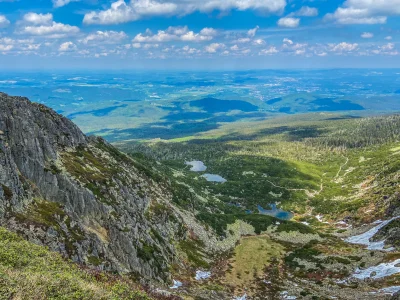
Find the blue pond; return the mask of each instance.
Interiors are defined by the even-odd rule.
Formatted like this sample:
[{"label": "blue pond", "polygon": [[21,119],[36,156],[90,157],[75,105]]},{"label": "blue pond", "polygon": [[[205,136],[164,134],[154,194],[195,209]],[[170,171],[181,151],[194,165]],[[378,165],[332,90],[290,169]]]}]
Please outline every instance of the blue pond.
[{"label": "blue pond", "polygon": [[201,177],[204,177],[207,181],[212,182],[216,182],[225,183],[227,180],[220,176],[221,175],[211,174],[205,174]]},{"label": "blue pond", "polygon": [[207,168],[202,161],[191,161],[189,162],[185,162],[186,165],[188,165],[192,166],[190,170],[196,172],[202,172],[206,170]]},{"label": "blue pond", "polygon": [[271,209],[269,210],[265,209],[259,205],[258,204],[258,209],[260,214],[267,215],[278,218],[284,220],[289,220],[293,218],[294,217],[293,213],[279,209],[276,206],[276,204],[271,204]]}]

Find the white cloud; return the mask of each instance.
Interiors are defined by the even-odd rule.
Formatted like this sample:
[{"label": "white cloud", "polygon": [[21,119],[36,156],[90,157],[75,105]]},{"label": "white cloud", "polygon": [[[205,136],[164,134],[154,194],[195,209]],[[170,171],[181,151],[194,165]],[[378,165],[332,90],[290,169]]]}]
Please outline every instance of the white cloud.
[{"label": "white cloud", "polygon": [[13,49],[16,45],[21,44],[24,42],[26,42],[26,40],[16,40],[6,37],[2,38],[0,38],[0,51],[3,52],[7,52]]},{"label": "white cloud", "polygon": [[28,26],[24,27],[22,32],[27,34],[36,35],[50,35],[51,37],[55,37],[57,38],[62,37],[66,35],[77,33],[79,32],[79,28],[77,27],[54,22],[52,25],[47,26],[43,25],[39,26]]},{"label": "white cloud", "polygon": [[141,48],[141,44],[139,43],[134,43],[133,42],[132,47],[137,49]]},{"label": "white cloud", "polygon": [[299,11],[295,12],[295,14],[293,15],[307,17],[311,17],[318,16],[318,12],[319,13],[317,8],[310,7],[306,6],[303,6]]},{"label": "white cloud", "polygon": [[195,42],[204,41],[209,41],[213,39],[213,37],[208,35],[202,35],[201,33],[197,34],[196,35],[193,31],[189,31],[180,37],[180,40],[185,41],[191,41]]},{"label": "white cloud", "polygon": [[41,46],[41,44],[30,44],[26,45],[26,50],[32,51],[33,50],[39,50]]},{"label": "white cloud", "polygon": [[14,44],[15,42],[16,41],[12,39],[7,37],[3,37],[5,38],[0,38],[0,44]]},{"label": "white cloud", "polygon": [[0,15],[0,28],[4,28],[9,26],[10,25],[10,21],[3,15]]},{"label": "white cloud", "polygon": [[284,27],[293,28],[298,27],[300,23],[300,19],[298,18],[286,17],[282,17],[284,18],[279,19],[277,23],[279,26]]},{"label": "white cloud", "polygon": [[240,48],[236,45],[235,45],[231,47],[230,46],[230,50],[234,51],[238,51],[239,49]]},{"label": "white cloud", "polygon": [[113,3],[112,3],[110,8],[106,10],[97,12],[93,11],[85,14],[83,22],[87,24],[117,24],[124,23],[137,20],[147,16],[168,15],[172,14],[176,12],[178,8],[176,4],[172,3],[162,3],[150,0],[142,0],[132,1],[128,4],[123,0],[119,0]]},{"label": "white cloud", "polygon": [[143,47],[144,49],[159,48],[159,44],[144,44]]},{"label": "white cloud", "polygon": [[23,20],[19,23],[22,27],[19,33],[32,35],[54,37],[58,38],[63,37],[69,35],[78,33],[80,30],[78,27],[60,23],[53,21],[53,14],[44,14],[28,13],[24,15]]},{"label": "white cloud", "polygon": [[371,38],[375,35],[374,34],[369,32],[365,32],[361,34],[361,37],[364,38],[369,39],[367,38]]},{"label": "white cloud", "polygon": [[133,42],[138,43],[148,42],[147,43],[157,42],[164,43],[162,42],[178,41],[195,42],[208,41],[212,40],[217,33],[215,29],[211,28],[206,28],[202,29],[199,33],[195,33],[189,30],[187,26],[183,27],[170,27],[166,30],[159,30],[156,34],[152,34],[152,32],[147,29],[145,34],[139,33],[134,37]]},{"label": "white cloud", "polygon": [[389,43],[387,44],[383,46],[382,45],[382,49],[386,51],[388,50],[392,50],[394,49],[394,45],[393,43]]},{"label": "white cloud", "polygon": [[9,51],[13,49],[13,45],[4,45],[0,44],[0,51],[5,52]]},{"label": "white cloud", "polygon": [[126,38],[128,38],[127,37],[126,33],[122,31],[118,32],[114,31],[98,31],[95,33],[90,34],[80,41],[81,42],[85,44],[87,44],[91,42],[96,42],[100,41],[104,43],[115,43],[120,42]]},{"label": "white cloud", "polygon": [[200,51],[195,48],[192,48],[187,45],[183,47],[182,50],[188,54],[194,54],[199,52]]},{"label": "white cloud", "polygon": [[383,24],[387,22],[387,17],[359,17],[353,16],[358,13],[356,13],[352,16],[345,17],[341,16],[335,18],[337,18],[337,22],[343,24],[371,24],[369,25],[378,24]]},{"label": "white cloud", "polygon": [[343,43],[335,44],[329,44],[330,51],[335,52],[340,52],[338,53],[347,52],[351,52],[359,48],[357,43],[351,43],[341,42]]},{"label": "white cloud", "polygon": [[233,43],[248,43],[252,40],[249,38],[240,38],[238,39],[233,41]]},{"label": "white cloud", "polygon": [[49,13],[47,14],[39,14],[31,12],[29,13],[28,13],[23,16],[23,20],[28,23],[36,25],[40,25],[47,24],[51,23],[53,20],[53,15]]},{"label": "white cloud", "polygon": [[97,58],[103,57],[107,57],[108,55],[108,53],[103,53],[105,52],[101,53],[97,53],[93,56]]},{"label": "white cloud", "polygon": [[81,0],[52,0],[53,4],[54,7],[56,8],[64,6],[72,2],[77,2]]},{"label": "white cloud", "polygon": [[77,47],[76,46],[73,42],[69,41],[69,42],[62,43],[59,48],[59,52],[66,52],[76,50]]},{"label": "white cloud", "polygon": [[208,36],[213,36],[217,35],[217,31],[215,29],[211,28],[203,28],[200,32],[201,35]]},{"label": "white cloud", "polygon": [[166,32],[164,31],[159,31],[157,34],[153,35],[144,35],[141,33],[138,34],[134,37],[133,42],[140,42],[138,43],[147,42],[168,42],[176,39],[177,36],[174,35]]},{"label": "white cloud", "polygon": [[259,28],[259,26],[256,26],[255,28],[248,30],[247,34],[248,36],[253,38],[253,36],[254,38]]},{"label": "white cloud", "polygon": [[205,52],[210,53],[214,53],[221,49],[225,48],[225,45],[221,43],[213,43],[205,47]]},{"label": "white cloud", "polygon": [[0,38],[0,52],[8,52],[12,50],[15,54],[32,53],[39,54],[35,51],[37,51],[40,49],[41,45],[40,43],[36,43],[33,38],[27,39],[15,39],[8,37],[2,37],[4,38]]},{"label": "white cloud", "polygon": [[386,35],[385,40],[392,40],[392,36],[387,36]]},{"label": "white cloud", "polygon": [[283,43],[287,43],[288,44],[293,45],[293,41],[287,38],[284,38],[283,41]]},{"label": "white cloud", "polygon": [[0,38],[0,43],[2,44],[15,45],[19,45],[24,44],[33,43],[33,40],[31,39],[14,39],[7,37],[2,37],[4,38]]},{"label": "white cloud", "polygon": [[326,19],[334,19],[337,23],[346,24],[382,24],[386,23],[388,16],[396,15],[400,15],[400,0],[348,0],[343,3],[343,6],[338,8],[333,14],[328,14]]},{"label": "white cloud", "polygon": [[[182,35],[188,32],[189,31],[188,26],[169,26],[166,31],[171,34],[176,35]],[[146,29],[146,34],[151,35],[152,33],[150,29]]]},{"label": "white cloud", "polygon": [[306,53],[306,49],[308,45],[309,44],[303,43],[292,43],[294,42],[288,39],[284,39],[284,42],[281,49],[283,51],[281,52],[290,53],[296,55],[301,55]]},{"label": "white cloud", "polygon": [[199,10],[200,11],[209,12],[215,10],[228,11],[234,9],[243,11],[252,9],[253,10],[259,10],[267,12],[277,13],[282,12],[286,5],[286,0],[265,0],[261,1],[257,0],[188,0],[179,0],[181,1],[174,0],[185,6],[185,4],[193,5],[195,8],[189,9],[189,11]]},{"label": "white cloud", "polygon": [[264,49],[259,52],[259,55],[270,55],[275,54],[279,52],[276,47],[272,46],[267,49]]},{"label": "white cloud", "polygon": [[396,50],[395,49],[395,45],[392,43],[388,43],[382,46],[379,46],[378,49],[375,49],[371,51],[374,54],[391,55],[399,55],[400,53]]},{"label": "white cloud", "polygon": [[256,46],[264,45],[267,43],[262,39],[256,39],[253,41],[253,45],[258,45]]},{"label": "white cloud", "polygon": [[78,53],[85,57],[89,55],[90,53],[90,51],[86,50],[81,50],[76,53]]},{"label": "white cloud", "polygon": [[110,8],[102,11],[92,11],[84,15],[84,23],[89,24],[116,24],[139,20],[146,17],[157,16],[186,15],[196,11],[205,12],[210,12],[216,10],[225,11],[229,11],[234,9],[243,11],[252,9],[273,13],[278,13],[282,12],[286,5],[286,0],[265,0],[261,1],[257,0],[158,0],[131,0],[129,3],[124,0],[119,0],[112,3]]},{"label": "white cloud", "polygon": [[323,57],[327,56],[327,53],[325,52],[320,52],[315,54],[318,56]]}]

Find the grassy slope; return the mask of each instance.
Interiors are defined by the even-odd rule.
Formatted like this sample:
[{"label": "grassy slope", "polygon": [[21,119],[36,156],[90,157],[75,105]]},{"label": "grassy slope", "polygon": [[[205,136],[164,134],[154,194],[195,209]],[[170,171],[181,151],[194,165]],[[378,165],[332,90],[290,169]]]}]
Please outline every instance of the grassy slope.
[{"label": "grassy slope", "polygon": [[138,291],[138,286],[128,280],[121,277],[117,278],[100,272],[92,273],[81,269],[75,264],[64,260],[58,253],[50,252],[44,247],[33,244],[24,240],[15,234],[11,233],[5,229],[0,227],[0,299],[107,299],[134,299],[141,300],[152,299],[143,292]]},{"label": "grassy slope", "polygon": [[282,256],[284,252],[284,248],[280,244],[273,242],[268,236],[258,236],[256,237],[246,237],[242,239],[240,244],[236,248],[233,256],[230,260],[229,268],[225,278],[225,284],[233,286],[235,290],[238,290],[244,293],[244,291],[249,289],[254,282],[254,278],[262,276],[264,269],[270,265],[272,258],[277,258]]}]

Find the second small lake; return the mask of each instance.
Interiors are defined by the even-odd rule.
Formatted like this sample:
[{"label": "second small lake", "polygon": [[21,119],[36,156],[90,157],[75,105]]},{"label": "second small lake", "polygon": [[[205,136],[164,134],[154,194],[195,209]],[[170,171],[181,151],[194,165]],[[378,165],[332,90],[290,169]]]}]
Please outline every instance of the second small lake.
[{"label": "second small lake", "polygon": [[282,220],[289,220],[293,218],[294,216],[294,214],[288,211],[285,211],[280,209],[276,207],[276,204],[271,204],[271,209],[269,210],[265,209],[259,205],[258,206],[258,210],[260,214],[268,215]]},{"label": "second small lake", "polygon": [[204,177],[207,181],[212,182],[216,182],[223,183],[227,181],[227,180],[222,177],[222,176],[214,174],[205,174],[201,177]]}]

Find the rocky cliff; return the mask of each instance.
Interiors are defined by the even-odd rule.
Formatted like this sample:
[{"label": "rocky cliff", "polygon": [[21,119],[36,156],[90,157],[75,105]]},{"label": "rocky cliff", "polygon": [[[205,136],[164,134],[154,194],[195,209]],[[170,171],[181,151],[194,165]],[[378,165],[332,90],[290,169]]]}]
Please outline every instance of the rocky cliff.
[{"label": "rocky cliff", "polygon": [[148,279],[167,280],[170,266],[177,262],[176,250],[173,244],[187,236],[184,223],[171,204],[171,197],[167,182],[155,173],[120,152],[100,138],[86,137],[72,122],[43,105],[34,103],[25,98],[13,97],[0,93],[0,224],[19,233],[32,242],[47,246],[52,250],[57,251],[77,262],[91,265],[106,270],[136,274]]}]

